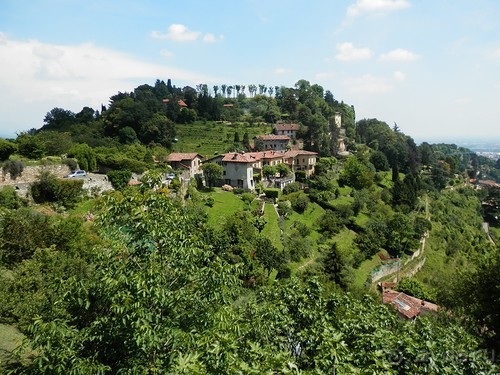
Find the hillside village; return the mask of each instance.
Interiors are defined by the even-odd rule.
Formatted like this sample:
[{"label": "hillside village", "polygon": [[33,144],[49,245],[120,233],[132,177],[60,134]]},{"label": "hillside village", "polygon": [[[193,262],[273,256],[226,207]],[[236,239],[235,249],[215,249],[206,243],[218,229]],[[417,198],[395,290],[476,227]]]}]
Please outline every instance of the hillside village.
[{"label": "hillside village", "polygon": [[[456,145],[417,143],[397,127],[376,119],[355,119],[354,107],[335,99],[331,92],[301,79],[293,88],[282,87],[246,93],[241,85],[236,94],[205,86],[179,88],[159,80],[152,86],[143,84],[130,93],[117,93],[99,112],[87,107],[77,114],[57,107],[47,113],[43,127],[20,133],[17,138],[0,140],[3,178],[0,193],[0,334],[8,332],[14,343],[22,337],[30,344],[16,355],[12,343],[0,340],[0,374],[4,363],[20,373],[49,373],[54,364],[78,373],[154,372],[152,368],[168,368],[171,373],[331,373],[332,368],[342,373],[441,373],[449,367],[462,374],[498,369],[487,352],[499,348],[497,295],[500,233],[498,218],[499,189],[494,185],[499,176],[500,164]],[[68,177],[71,170],[81,170],[85,177]]]}]

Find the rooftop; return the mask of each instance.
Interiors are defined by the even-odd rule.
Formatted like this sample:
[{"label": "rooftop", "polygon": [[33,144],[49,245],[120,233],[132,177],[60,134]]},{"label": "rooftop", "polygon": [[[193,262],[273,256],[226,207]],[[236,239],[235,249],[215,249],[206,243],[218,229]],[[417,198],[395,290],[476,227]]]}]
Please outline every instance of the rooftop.
[{"label": "rooftop", "polygon": [[167,162],[179,162],[185,160],[192,160],[196,158],[197,157],[203,158],[200,154],[196,153],[172,153],[167,156]]},{"label": "rooftop", "polygon": [[383,303],[387,303],[393,305],[399,313],[408,319],[412,319],[417,316],[430,312],[436,312],[439,306],[430,302],[419,299],[401,292],[390,289],[386,289],[383,293],[382,298]]}]

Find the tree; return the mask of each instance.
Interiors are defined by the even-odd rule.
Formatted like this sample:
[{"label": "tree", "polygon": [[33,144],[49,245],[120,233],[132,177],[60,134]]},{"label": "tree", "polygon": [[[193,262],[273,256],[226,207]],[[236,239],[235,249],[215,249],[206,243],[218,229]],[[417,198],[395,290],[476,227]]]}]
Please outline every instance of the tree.
[{"label": "tree", "polygon": [[9,159],[10,155],[11,155],[16,152],[17,149],[16,144],[7,140],[3,139],[0,138],[0,161],[3,161]]},{"label": "tree", "polygon": [[33,159],[39,159],[43,157],[46,153],[45,144],[37,137],[26,132],[22,132],[17,136],[16,141],[17,145],[19,154],[28,158]]},{"label": "tree", "polygon": [[212,187],[218,184],[218,183],[222,178],[224,170],[225,169],[221,166],[215,163],[206,163],[201,166],[205,179],[206,182],[209,187]]},{"label": "tree", "polygon": [[95,171],[97,168],[97,156],[95,150],[86,144],[77,144],[69,151],[68,156],[77,159],[79,165],[81,169],[88,171]]},{"label": "tree", "polygon": [[291,175],[291,171],[289,166],[288,165],[283,163],[278,163],[280,164],[276,165],[276,173],[278,173],[281,179],[282,178]]},{"label": "tree", "polygon": [[167,116],[157,113],[156,112],[151,119],[145,122],[141,129],[140,136],[139,134],[140,139],[144,144],[157,143],[162,145],[166,147],[170,147],[175,137],[175,125]]},{"label": "tree", "polygon": [[119,190],[121,190],[125,188],[130,180],[132,176],[132,173],[128,170],[112,170],[114,171],[108,171],[107,176],[114,189]]},{"label": "tree", "polygon": [[277,172],[276,166],[266,165],[262,168],[262,173],[264,177],[268,179],[268,180],[275,176]]},{"label": "tree", "polygon": [[340,180],[347,185],[353,188],[358,190],[370,187],[373,183],[375,172],[374,174],[373,166],[369,166],[363,161],[356,157],[350,157],[347,161],[342,172],[341,173]]}]

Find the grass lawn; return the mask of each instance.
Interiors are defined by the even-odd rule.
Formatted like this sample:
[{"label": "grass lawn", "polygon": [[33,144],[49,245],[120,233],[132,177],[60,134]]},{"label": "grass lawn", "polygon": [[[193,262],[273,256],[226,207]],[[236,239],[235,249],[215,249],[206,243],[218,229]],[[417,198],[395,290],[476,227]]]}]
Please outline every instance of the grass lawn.
[{"label": "grass lawn", "polygon": [[214,188],[214,190],[210,192],[202,194],[207,194],[214,199],[214,203],[212,207],[206,207],[208,215],[208,224],[216,229],[219,225],[224,222],[226,217],[230,216],[236,212],[243,209],[245,204],[238,194],[237,195],[231,192],[224,191],[219,188]]},{"label": "grass lawn", "polygon": [[247,132],[250,140],[257,135],[269,134],[273,127],[269,125],[252,125],[244,123],[203,122],[199,121],[192,124],[178,124],[176,127],[176,136],[179,141],[173,145],[174,152],[195,152],[207,157],[214,156],[215,153],[223,153],[227,152],[229,148],[233,146],[235,133],[238,133],[241,145],[244,133]]},{"label": "grass lawn", "polygon": [[266,224],[262,232],[265,237],[269,238],[274,246],[281,251],[283,248],[283,244],[281,240],[280,230],[278,220],[279,218],[273,205],[266,202],[264,212],[264,217],[266,221]]},{"label": "grass lawn", "polygon": [[377,254],[375,254],[369,259],[367,259],[361,263],[361,265],[356,269],[354,269],[354,281],[352,286],[354,290],[361,290],[365,288],[365,284],[369,276],[371,271],[381,264],[381,260]]}]

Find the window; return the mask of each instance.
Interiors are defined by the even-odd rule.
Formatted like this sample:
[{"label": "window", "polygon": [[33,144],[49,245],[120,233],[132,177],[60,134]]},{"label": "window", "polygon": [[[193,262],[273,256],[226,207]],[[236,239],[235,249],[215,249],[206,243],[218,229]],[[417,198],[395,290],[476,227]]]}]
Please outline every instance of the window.
[{"label": "window", "polygon": [[229,179],[225,179],[225,184],[227,185],[231,185],[231,180]]},{"label": "window", "polygon": [[237,183],[238,188],[243,188],[243,180],[239,179],[238,178]]}]

